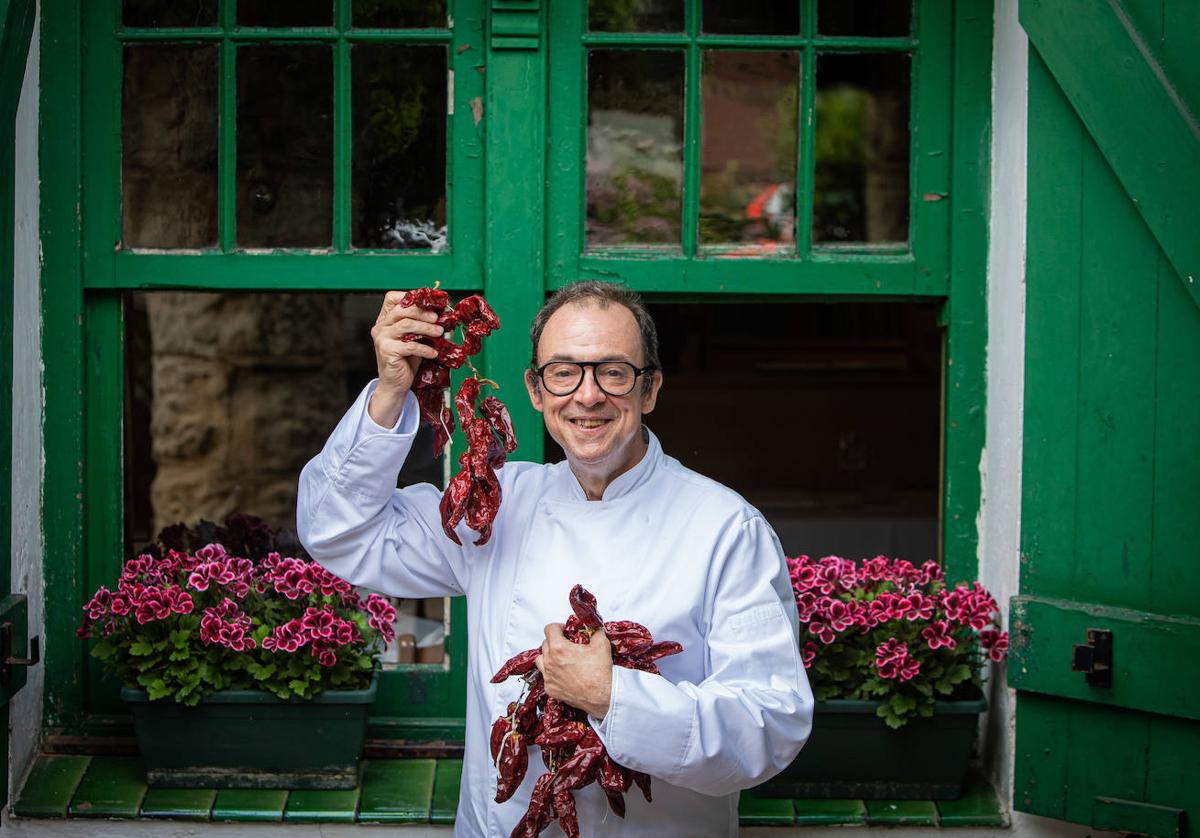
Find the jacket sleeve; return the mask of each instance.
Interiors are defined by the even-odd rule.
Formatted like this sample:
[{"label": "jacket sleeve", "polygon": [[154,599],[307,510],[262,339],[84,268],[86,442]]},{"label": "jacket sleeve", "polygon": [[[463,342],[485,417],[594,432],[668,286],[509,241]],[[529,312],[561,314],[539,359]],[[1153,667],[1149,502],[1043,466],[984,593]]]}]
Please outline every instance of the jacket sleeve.
[{"label": "jacket sleeve", "polygon": [[590,719],[613,759],[622,765],[660,778],[672,784],[710,795],[729,794],[765,781],[788,765],[804,745],[811,729],[813,698],[799,653],[796,610],[781,549],[773,530],[758,515],[738,525],[721,544],[710,568],[706,676],[701,683],[671,682],[662,676],[613,666],[610,708],[603,720]]},{"label": "jacket sleeve", "polygon": [[412,598],[460,595],[466,591],[464,552],[442,532],[439,505],[442,491],[427,482],[397,490],[397,478],[418,430],[419,412],[414,395],[409,394],[396,427],[388,431],[373,423],[365,408],[375,386],[369,384],[332,433],[322,451],[307,464],[300,475],[297,509],[298,535],[311,556],[330,571],[349,582],[392,595]]}]

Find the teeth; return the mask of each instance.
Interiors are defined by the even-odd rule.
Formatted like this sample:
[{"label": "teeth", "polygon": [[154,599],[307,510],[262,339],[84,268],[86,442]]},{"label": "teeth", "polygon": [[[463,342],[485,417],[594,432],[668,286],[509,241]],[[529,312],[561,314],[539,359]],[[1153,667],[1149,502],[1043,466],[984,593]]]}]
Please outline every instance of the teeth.
[{"label": "teeth", "polygon": [[604,420],[597,420],[577,419],[573,421],[582,428],[594,428],[599,427],[604,424]]}]

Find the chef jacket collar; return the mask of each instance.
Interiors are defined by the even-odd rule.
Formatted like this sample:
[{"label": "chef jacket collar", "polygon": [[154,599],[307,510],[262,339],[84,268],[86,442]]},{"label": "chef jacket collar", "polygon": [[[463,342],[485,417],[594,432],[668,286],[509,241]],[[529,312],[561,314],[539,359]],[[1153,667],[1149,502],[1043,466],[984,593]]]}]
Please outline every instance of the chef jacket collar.
[{"label": "chef jacket collar", "polygon": [[604,492],[600,501],[589,502],[583,488],[567,462],[562,463],[569,499],[591,503],[605,503],[628,495],[650,480],[663,455],[661,447],[656,437],[644,424],[642,428],[647,442],[647,449],[643,456],[634,466],[611,482]]}]

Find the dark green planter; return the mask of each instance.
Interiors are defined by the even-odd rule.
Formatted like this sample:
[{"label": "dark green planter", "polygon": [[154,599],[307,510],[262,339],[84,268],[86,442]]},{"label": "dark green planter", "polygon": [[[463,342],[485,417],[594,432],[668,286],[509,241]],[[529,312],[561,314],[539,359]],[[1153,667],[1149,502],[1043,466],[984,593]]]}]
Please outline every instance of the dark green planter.
[{"label": "dark green planter", "polygon": [[324,691],[310,700],[283,701],[268,693],[256,691],[228,691],[208,696],[193,708],[170,701],[150,701],[145,691],[124,688],[120,695],[131,707],[137,740],[147,771],[147,782],[150,787],[202,788],[348,789],[356,787],[368,713],[377,691],[377,674],[368,689],[359,691]]},{"label": "dark green planter", "polygon": [[913,719],[899,730],[891,730],[875,713],[878,702],[835,700],[816,703],[812,735],[799,756],[781,774],[755,789],[759,796],[770,797],[852,799],[953,799],[959,796],[977,732],[979,714],[987,707],[984,697],[972,700],[935,703],[935,716]]}]

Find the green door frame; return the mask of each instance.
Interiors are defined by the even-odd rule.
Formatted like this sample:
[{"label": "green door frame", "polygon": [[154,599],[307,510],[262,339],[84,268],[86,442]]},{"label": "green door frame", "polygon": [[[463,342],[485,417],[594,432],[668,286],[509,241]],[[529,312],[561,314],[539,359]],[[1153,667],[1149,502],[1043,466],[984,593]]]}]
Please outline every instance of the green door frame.
[{"label": "green door frame", "polygon": [[[89,583],[84,556],[99,543],[120,553],[119,500],[110,502],[112,474],[119,474],[120,326],[118,297],[98,290],[149,287],[161,268],[148,260],[136,267],[121,254],[109,259],[85,301],[83,269],[91,248],[103,248],[81,221],[104,207],[83,180],[88,139],[82,132],[85,108],[112,108],[83,95],[82,23],[76,4],[47,0],[43,7],[42,54],[56,56],[42,68],[40,158],[56,162],[42,171],[43,311],[46,411],[45,513],[47,645],[46,725],[57,729],[82,731],[86,721],[84,648],[72,634]],[[943,301],[942,323],[945,327],[941,523],[942,558],[948,574],[955,579],[975,578],[984,419],[985,290],[990,123],[992,4],[986,0],[921,0],[921,14],[945,22],[952,48],[944,63],[952,82],[946,142],[927,152],[950,158],[944,195],[920,196],[944,216],[947,241],[941,256],[911,274],[913,280],[883,288],[800,277],[796,283],[753,288],[754,293],[805,299],[933,299]],[[554,282],[547,278],[548,229],[547,158],[548,0],[490,0],[486,21],[473,21],[486,36],[484,60],[472,48],[467,68],[486,64],[486,73],[458,73],[481,78],[482,97],[466,118],[479,114],[484,149],[481,229],[483,291],[511,325],[529,322]],[[490,341],[483,368],[508,393],[520,393],[529,346],[523,328],[501,329]],[[223,255],[229,269],[247,276],[261,265],[297,267],[301,288],[317,288],[321,268],[300,263],[318,256],[229,254]],[[508,398],[525,460],[542,458],[540,418],[522,398]],[[396,280],[380,262],[362,275],[345,270],[349,289],[383,289]],[[712,283],[687,292],[688,298],[715,301],[746,293],[730,284]],[[432,267],[405,279],[415,285],[447,274]],[[192,287],[203,284],[207,265],[185,266]],[[684,288],[641,287],[645,291],[678,299]],[[462,291],[469,287],[456,274],[446,286]],[[119,207],[109,202],[105,216],[111,225]],[[116,383],[95,385],[116,374]]]}]

